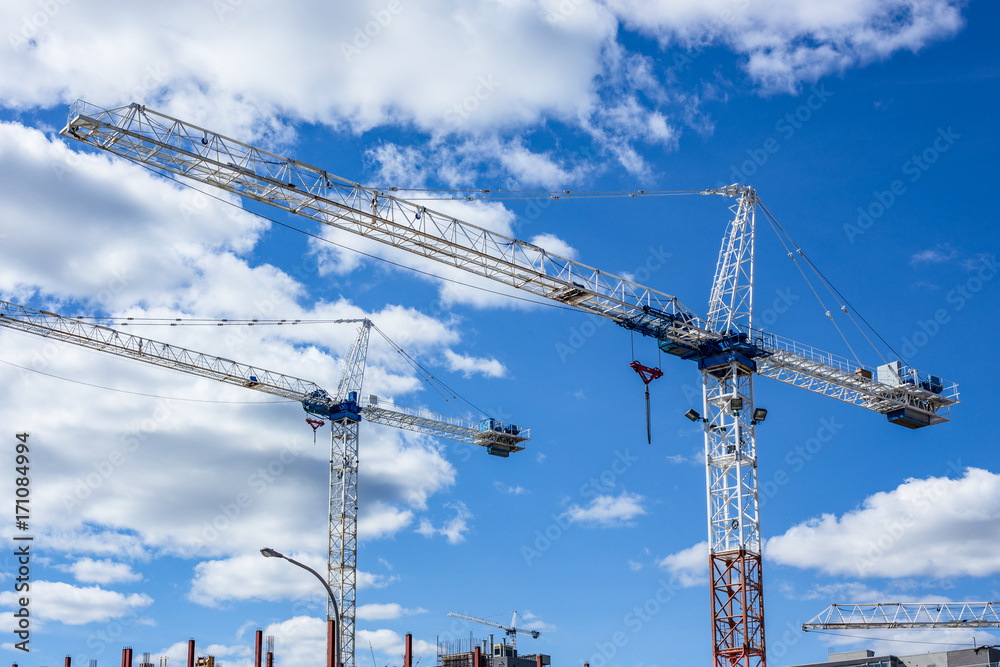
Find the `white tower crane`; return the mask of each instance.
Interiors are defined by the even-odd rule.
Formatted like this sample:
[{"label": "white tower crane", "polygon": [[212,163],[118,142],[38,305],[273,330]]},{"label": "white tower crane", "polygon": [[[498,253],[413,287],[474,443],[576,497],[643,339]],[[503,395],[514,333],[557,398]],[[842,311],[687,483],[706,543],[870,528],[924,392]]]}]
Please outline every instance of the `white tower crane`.
[{"label": "white tower crane", "polygon": [[[510,626],[486,619],[453,612],[449,613],[448,616],[482,624],[503,630],[511,639],[511,646],[516,652],[516,635],[521,634],[527,635],[537,639],[540,635],[540,631],[534,630],[528,630],[517,628],[517,613],[515,609],[513,613]],[[494,647],[490,647],[491,651]]]},{"label": "white tower crane", "polygon": [[[331,435],[328,553],[328,583],[335,593],[340,611],[340,662],[346,667],[354,667],[357,534],[358,431],[361,420],[482,446],[491,454],[504,457],[522,449],[531,431],[489,418],[478,424],[420,409],[407,408],[375,397],[359,398],[372,322],[366,319],[343,319],[334,322],[361,324],[359,335],[346,359],[346,364],[336,395],[332,396],[315,383],[126,333],[110,328],[0,300],[0,326],[19,331],[259,391],[300,402],[307,413],[331,421]],[[334,618],[331,600],[328,604],[328,618]]]},{"label": "white tower crane", "polygon": [[397,197],[333,175],[320,168],[249,145],[135,104],[108,110],[78,100],[61,134],[156,169],[185,177],[415,254],[614,321],[622,327],[655,338],[663,351],[698,363],[703,379],[703,412],[689,411],[687,416],[704,424],[713,623],[713,664],[717,667],[764,667],[765,659],[755,427],[767,413],[755,404],[753,376],[765,376],[886,415],[890,422],[913,429],[941,423],[950,419],[950,407],[958,402],[957,386],[898,362],[885,363],[874,377],[871,368],[752,327],[754,227],[758,198],[753,188],[735,185],[692,193],[736,198],[735,216],[722,243],[706,320],[669,295]]}]

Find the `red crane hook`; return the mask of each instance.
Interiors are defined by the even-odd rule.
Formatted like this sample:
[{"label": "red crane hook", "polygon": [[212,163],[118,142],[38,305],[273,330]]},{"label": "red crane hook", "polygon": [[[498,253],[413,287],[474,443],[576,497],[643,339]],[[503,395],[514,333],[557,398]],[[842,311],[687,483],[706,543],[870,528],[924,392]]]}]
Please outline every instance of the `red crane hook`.
[{"label": "red crane hook", "polygon": [[645,385],[646,420],[647,428],[647,439],[649,444],[651,444],[650,402],[649,391],[648,386],[650,382],[663,376],[663,372],[658,368],[646,366],[637,361],[633,361],[629,366],[638,373]]}]

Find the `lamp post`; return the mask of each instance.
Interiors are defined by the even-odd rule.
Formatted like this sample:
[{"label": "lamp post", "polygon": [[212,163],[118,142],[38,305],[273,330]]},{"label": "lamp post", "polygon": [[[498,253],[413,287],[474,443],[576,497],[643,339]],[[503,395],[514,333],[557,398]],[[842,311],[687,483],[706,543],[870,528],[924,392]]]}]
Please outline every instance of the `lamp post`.
[{"label": "lamp post", "polygon": [[271,548],[263,548],[259,551],[265,557],[275,557],[284,559],[297,566],[308,571],[321,581],[326,589],[334,608],[334,619],[329,620],[333,625],[328,627],[328,644],[327,667],[339,667],[341,663],[339,659],[340,618],[336,598],[327,581],[313,569]]}]

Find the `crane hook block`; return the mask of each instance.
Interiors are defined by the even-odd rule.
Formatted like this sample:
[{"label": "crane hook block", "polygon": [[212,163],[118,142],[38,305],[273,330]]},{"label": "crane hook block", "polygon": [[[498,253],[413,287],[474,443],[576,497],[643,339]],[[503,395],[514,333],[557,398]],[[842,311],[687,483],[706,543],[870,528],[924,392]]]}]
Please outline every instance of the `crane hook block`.
[{"label": "crane hook block", "polygon": [[646,415],[647,437],[647,442],[651,445],[650,395],[648,386],[650,382],[663,376],[662,371],[658,368],[648,367],[637,361],[633,361],[630,365],[639,375],[643,381],[645,386],[645,401]]},{"label": "crane hook block", "polygon": [[325,424],[324,420],[314,419],[307,416],[306,422],[311,426],[314,433],[314,445],[316,444],[317,436],[317,429]]},{"label": "crane hook block", "polygon": [[630,365],[640,376],[644,383],[647,385],[654,380],[663,376],[663,372],[658,368],[646,366],[637,361],[633,361]]}]

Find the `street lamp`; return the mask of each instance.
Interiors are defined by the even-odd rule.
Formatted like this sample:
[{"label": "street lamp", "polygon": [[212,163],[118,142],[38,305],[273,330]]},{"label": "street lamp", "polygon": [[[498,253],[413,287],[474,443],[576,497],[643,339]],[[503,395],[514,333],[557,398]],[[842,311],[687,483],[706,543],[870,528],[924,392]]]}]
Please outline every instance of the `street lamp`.
[{"label": "street lamp", "polygon": [[308,571],[321,581],[328,592],[329,598],[333,605],[334,612],[333,627],[328,629],[328,650],[327,663],[328,667],[339,667],[340,663],[339,657],[340,619],[339,610],[334,593],[325,579],[313,569],[271,548],[263,548],[259,550],[263,556],[270,558],[275,557],[284,559],[297,566]]}]

